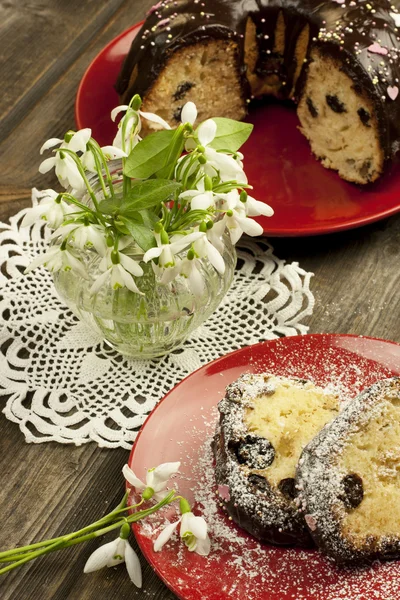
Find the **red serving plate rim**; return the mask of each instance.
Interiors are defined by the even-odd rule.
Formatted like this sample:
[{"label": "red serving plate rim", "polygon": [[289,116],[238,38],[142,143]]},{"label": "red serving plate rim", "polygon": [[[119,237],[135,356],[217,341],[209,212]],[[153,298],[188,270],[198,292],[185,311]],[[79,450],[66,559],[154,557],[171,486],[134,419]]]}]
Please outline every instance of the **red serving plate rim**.
[{"label": "red serving plate rim", "polygon": [[144,20],[142,20],[127,29],[123,31],[117,36],[108,42],[96,55],[89,64],[82,77],[80,81],[76,95],[75,103],[74,108],[74,116],[76,124],[78,129],[82,129],[84,125],[81,121],[79,115],[79,106],[82,101],[81,98],[83,90],[86,84],[86,79],[95,64],[100,61],[105,53],[107,53],[108,49],[115,44],[129,32],[143,25]]}]

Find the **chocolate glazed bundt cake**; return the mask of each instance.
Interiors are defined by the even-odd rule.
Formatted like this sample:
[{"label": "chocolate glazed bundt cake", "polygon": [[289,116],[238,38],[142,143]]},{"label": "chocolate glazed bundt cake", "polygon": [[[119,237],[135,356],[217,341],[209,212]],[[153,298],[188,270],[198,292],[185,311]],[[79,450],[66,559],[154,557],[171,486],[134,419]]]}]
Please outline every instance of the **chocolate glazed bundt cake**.
[{"label": "chocolate glazed bundt cake", "polygon": [[172,124],[179,122],[182,105],[191,99],[199,106],[199,121],[215,115],[242,120],[245,116],[250,98],[268,95],[296,100],[302,131],[309,141],[313,152],[325,167],[337,170],[340,176],[349,181],[363,184],[377,180],[399,151],[400,133],[399,62],[400,36],[396,25],[400,20],[398,12],[399,0],[167,0],[154,6],[133,43],[115,86],[123,102],[128,102],[136,92],[143,96],[145,109],[157,113]]},{"label": "chocolate glazed bundt cake", "polygon": [[330,557],[339,563],[358,564],[376,559],[400,558],[400,378],[392,378],[377,383],[350,402],[333,422],[319,433],[304,450],[300,459],[297,474],[297,482],[300,492],[297,500],[305,514],[305,519],[318,546]]},{"label": "chocolate glazed bundt cake", "polygon": [[307,381],[264,374],[260,375],[244,375],[227,388],[225,398],[219,403],[220,421],[216,431],[213,446],[216,464],[215,470],[220,496],[233,520],[259,540],[275,544],[309,546],[313,544],[304,519],[295,502],[296,491],[294,478],[298,460],[303,448],[325,424],[335,417],[339,409],[338,398]]}]

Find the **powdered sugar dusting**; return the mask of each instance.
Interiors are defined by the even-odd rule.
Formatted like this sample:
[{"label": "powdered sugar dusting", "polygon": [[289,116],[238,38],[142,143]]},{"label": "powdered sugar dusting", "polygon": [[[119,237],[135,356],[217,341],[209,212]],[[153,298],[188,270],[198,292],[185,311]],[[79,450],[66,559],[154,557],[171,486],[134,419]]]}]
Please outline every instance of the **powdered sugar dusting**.
[{"label": "powdered sugar dusting", "polygon": [[[157,455],[158,461],[181,460],[182,475],[179,479],[179,491],[195,501],[195,512],[204,516],[209,524],[209,532],[212,542],[211,554],[206,558],[188,552],[176,538],[167,544],[161,553],[154,555],[150,546],[167,518],[170,522],[176,520],[175,512],[171,508],[163,515],[156,516],[145,527],[140,529],[139,542],[147,557],[154,562],[170,586],[183,598],[203,600],[400,600],[400,562],[374,563],[371,567],[360,569],[338,569],[316,550],[286,549],[261,544],[234,524],[224,511],[222,499],[217,495],[211,443],[218,417],[217,404],[224,394],[224,385],[238,378],[238,370],[231,369],[228,382],[226,372],[213,374],[214,385],[205,380],[203,397],[199,392],[197,405],[190,407],[190,413],[177,416],[168,433],[168,447]],[[278,375],[312,379],[317,385],[326,386],[346,400],[378,380],[395,374],[395,367],[388,362],[374,362],[380,359],[379,346],[374,346],[368,355],[368,343],[364,355],[356,355],[347,348],[326,344],[316,352],[311,342],[303,340],[291,346],[283,340],[274,344],[267,357],[250,358],[242,372],[272,372]],[[179,432],[191,429],[191,434],[187,437]],[[181,387],[181,393],[190,393],[190,388]],[[219,387],[214,380],[223,380]]]}]

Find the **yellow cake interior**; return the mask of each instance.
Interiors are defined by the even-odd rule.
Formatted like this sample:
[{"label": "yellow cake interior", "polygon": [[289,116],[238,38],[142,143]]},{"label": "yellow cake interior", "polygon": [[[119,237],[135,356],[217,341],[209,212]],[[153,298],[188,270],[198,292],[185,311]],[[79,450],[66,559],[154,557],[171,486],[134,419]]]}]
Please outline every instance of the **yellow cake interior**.
[{"label": "yellow cake interior", "polygon": [[261,395],[252,402],[252,407],[247,409],[244,418],[245,423],[249,431],[270,441],[275,450],[275,458],[271,465],[265,469],[256,471],[261,475],[265,474],[271,485],[277,487],[282,480],[288,478],[294,478],[298,460],[303,449],[325,424],[332,420],[339,413],[339,401],[336,395],[327,393],[309,382],[304,385],[293,383],[289,381],[279,381],[271,378],[271,382],[275,389],[274,393]]},{"label": "yellow cake interior", "polygon": [[341,469],[348,473],[355,473],[362,479],[364,495],[360,504],[355,508],[347,513],[343,522],[343,532],[363,536],[361,537],[391,535],[400,536],[400,397],[396,398],[391,397],[384,400],[379,415],[371,420],[368,425],[350,438],[339,460]]}]

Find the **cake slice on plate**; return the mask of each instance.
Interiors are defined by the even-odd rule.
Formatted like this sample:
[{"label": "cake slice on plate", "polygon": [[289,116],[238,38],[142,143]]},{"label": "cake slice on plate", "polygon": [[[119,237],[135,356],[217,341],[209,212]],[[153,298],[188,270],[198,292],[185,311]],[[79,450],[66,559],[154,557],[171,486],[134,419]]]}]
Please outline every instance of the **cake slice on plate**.
[{"label": "cake slice on plate", "polygon": [[297,474],[297,482],[300,492],[297,500],[305,514],[305,518],[315,542],[327,555],[339,563],[354,563],[358,564],[376,559],[400,558],[400,378],[396,377],[378,382],[349,403],[330,425],[322,430],[305,448],[300,459]]},{"label": "cake slice on plate", "polygon": [[228,387],[225,398],[219,403],[220,420],[216,433],[213,446],[216,460],[216,477],[220,494],[228,512],[236,523],[261,541],[276,544],[310,546],[312,542],[304,517],[298,509],[295,500],[297,492],[294,479],[298,460],[303,449],[325,424],[333,419],[339,411],[339,400],[336,395],[316,386],[311,382],[294,378],[280,377],[268,374],[255,375],[244,375]]}]

